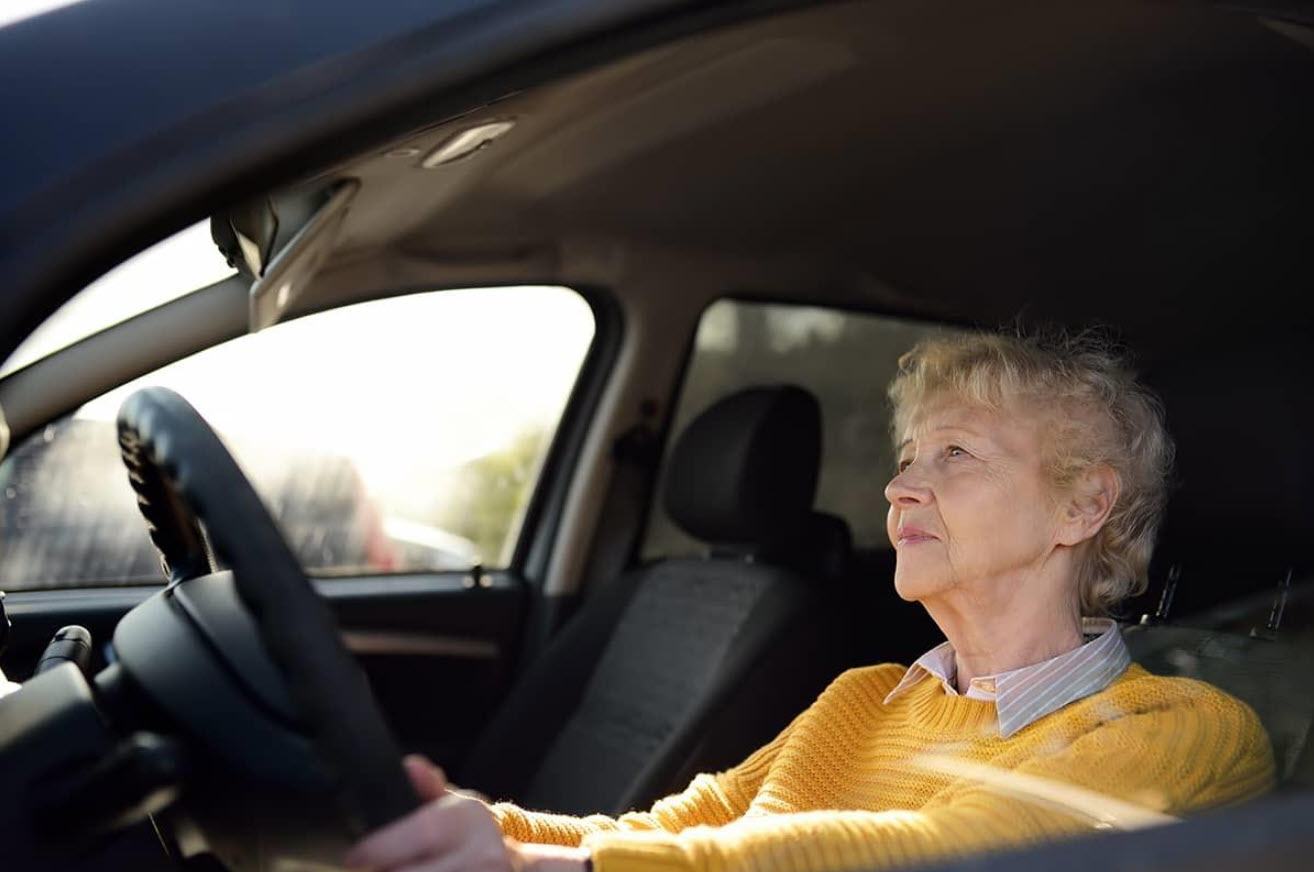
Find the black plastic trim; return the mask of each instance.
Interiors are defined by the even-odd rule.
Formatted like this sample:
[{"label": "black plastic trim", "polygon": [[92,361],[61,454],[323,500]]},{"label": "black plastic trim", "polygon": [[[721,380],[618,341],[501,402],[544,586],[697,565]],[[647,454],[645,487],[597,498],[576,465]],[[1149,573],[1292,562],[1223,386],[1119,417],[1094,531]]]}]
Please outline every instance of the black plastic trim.
[{"label": "black plastic trim", "polygon": [[[88,588],[49,588],[6,592],[5,604],[10,616],[20,616],[53,609],[68,611],[127,611],[164,589],[166,584],[162,579],[159,584]],[[310,577],[311,584],[319,595],[330,601],[368,596],[406,596],[462,592],[469,589],[464,582],[465,573],[402,573],[329,578]],[[504,572],[485,573],[491,591],[517,590],[523,583]]]},{"label": "black plastic trim", "polygon": [[624,340],[625,325],[620,306],[612,295],[598,288],[576,288],[591,307],[595,321],[594,337],[555,432],[537,483],[521,524],[521,533],[510,564],[534,587],[541,588],[558,534],[579,458],[602,397],[609,383]]},{"label": "black plastic trim", "polygon": [[1108,872],[1112,870],[1153,870],[1159,872],[1296,872],[1309,869],[1313,842],[1308,821],[1314,816],[1314,794],[1306,792],[1296,795],[1272,796],[1234,808],[1207,812],[1178,823],[1129,832],[1094,832],[1088,836],[950,861],[918,866],[924,872],[1050,872]]}]

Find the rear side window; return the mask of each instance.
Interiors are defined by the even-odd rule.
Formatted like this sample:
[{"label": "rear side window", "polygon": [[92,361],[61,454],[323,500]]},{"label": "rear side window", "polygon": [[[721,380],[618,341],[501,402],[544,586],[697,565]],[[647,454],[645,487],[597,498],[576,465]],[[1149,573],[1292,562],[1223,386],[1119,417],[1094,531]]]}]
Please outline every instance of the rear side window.
[{"label": "rear side window", "polygon": [[[809,389],[819,400],[823,417],[823,452],[816,504],[817,510],[837,515],[847,520],[858,548],[889,548],[884,529],[887,504],[882,493],[895,465],[889,433],[890,411],[885,391],[896,370],[898,357],[922,338],[946,331],[942,327],[881,316],[824,308],[722,300],[709,308],[701,320],[671,432],[676,439],[693,418],[721,398],[748,386],[790,383]],[[662,509],[659,487],[641,552],[644,559],[701,553],[707,547],[678,529]]]}]

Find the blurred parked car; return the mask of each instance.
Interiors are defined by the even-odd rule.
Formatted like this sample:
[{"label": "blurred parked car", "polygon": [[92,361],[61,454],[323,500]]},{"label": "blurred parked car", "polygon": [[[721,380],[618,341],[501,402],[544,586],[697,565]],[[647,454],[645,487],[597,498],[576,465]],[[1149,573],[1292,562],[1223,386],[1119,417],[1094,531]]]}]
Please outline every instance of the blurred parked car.
[{"label": "blurred parked car", "polygon": [[[135,500],[125,487],[126,473],[118,460],[112,422],[72,419],[49,424],[36,439],[22,444],[0,468],[0,579],[8,590],[28,590],[62,586],[87,586],[153,583],[161,578],[160,557],[146,534]],[[288,457],[285,449],[256,444],[239,451],[297,557],[307,569],[357,573],[388,572],[403,566],[436,570],[466,569],[479,559],[474,544],[457,536],[421,524],[384,518],[364,488],[360,475],[350,460],[341,456],[304,454]]]}]

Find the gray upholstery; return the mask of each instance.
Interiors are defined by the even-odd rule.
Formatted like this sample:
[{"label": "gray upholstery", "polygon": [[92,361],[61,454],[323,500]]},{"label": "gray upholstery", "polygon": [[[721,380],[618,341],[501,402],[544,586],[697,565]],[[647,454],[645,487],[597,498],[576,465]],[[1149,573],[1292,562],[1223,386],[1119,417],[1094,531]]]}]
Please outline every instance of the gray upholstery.
[{"label": "gray upholstery", "polygon": [[[583,608],[518,681],[460,773],[460,782],[500,799],[511,799],[529,807],[573,814],[616,813],[642,806],[680,786],[693,772],[730,766],[769,739],[822,690],[847,655],[846,621],[824,594],[849,567],[850,535],[842,520],[811,512],[820,443],[820,414],[815,399],[799,388],[784,386],[746,390],[718,402],[692,423],[675,448],[676,493],[666,498],[693,533],[724,535],[708,540],[710,557],[664,560],[630,571],[593,593]],[[789,483],[773,491],[771,481]]]},{"label": "gray upholstery", "polygon": [[[1309,545],[1314,535],[1314,514],[1307,509],[1314,478],[1309,446],[1314,439],[1314,422],[1297,384],[1272,380],[1267,372],[1301,368],[1303,350],[1275,345],[1260,359],[1224,346],[1203,360],[1185,355],[1177,366],[1155,373],[1154,384],[1169,398],[1169,424],[1179,443],[1174,482],[1151,569],[1152,590],[1127,612],[1154,612],[1169,576],[1175,576],[1167,619],[1190,624],[1131,628],[1125,635],[1134,658],[1155,673],[1202,679],[1245,701],[1257,712],[1272,741],[1280,781],[1314,786],[1314,751],[1308,737],[1314,718],[1314,617],[1309,588],[1300,584],[1310,563]],[[1274,609],[1283,579],[1293,580],[1283,619],[1276,631],[1267,628],[1282,609]]]},{"label": "gray upholstery", "polygon": [[1274,639],[1180,626],[1157,626],[1130,628],[1125,635],[1134,660],[1155,674],[1181,676],[1205,681],[1246,702],[1256,711],[1272,742],[1279,780],[1310,784],[1307,759],[1310,729],[1314,719],[1314,695],[1309,689],[1314,669],[1314,648],[1289,640]]},{"label": "gray upholstery", "polygon": [[[1313,569],[1309,545],[1314,539],[1314,514],[1309,503],[1314,490],[1314,409],[1300,380],[1273,380],[1271,372],[1304,372],[1308,367],[1305,349],[1275,344],[1258,357],[1225,344],[1203,357],[1184,355],[1173,367],[1154,373],[1153,385],[1169,398],[1168,423],[1177,443],[1174,477],[1151,571],[1154,582],[1150,596],[1138,604],[1140,611],[1151,611],[1171,568],[1180,573],[1169,618],[1175,621],[1200,614],[1252,594],[1269,597],[1289,571],[1296,580],[1308,576]],[[1288,624],[1291,629],[1314,629]]]},{"label": "gray upholstery", "polygon": [[796,536],[811,512],[818,478],[821,447],[821,421],[819,403],[811,393],[793,385],[748,388],[717,401],[689,424],[672,451],[665,483],[664,506],[670,517],[693,537],[712,543],[758,545]]},{"label": "gray upholstery", "polygon": [[[694,710],[699,699],[711,686],[735,637],[769,582],[755,566],[695,560],[666,561],[654,567],[631,600],[589,681],[580,704],[549,750],[544,764],[531,783],[523,799],[530,804],[581,813],[609,807],[630,790],[632,780]],[[577,777],[586,768],[590,777]]]}]

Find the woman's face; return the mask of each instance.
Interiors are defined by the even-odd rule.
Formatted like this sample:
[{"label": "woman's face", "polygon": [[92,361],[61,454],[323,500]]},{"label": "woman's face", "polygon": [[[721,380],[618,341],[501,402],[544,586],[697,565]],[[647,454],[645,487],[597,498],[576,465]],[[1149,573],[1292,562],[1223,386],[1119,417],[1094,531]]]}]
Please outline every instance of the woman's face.
[{"label": "woman's face", "polygon": [[1043,471],[1042,421],[1039,416],[1013,406],[1000,411],[945,399],[915,417],[898,450],[898,472],[884,490],[890,504],[886,530],[897,554],[895,585],[902,599],[922,601],[952,590],[997,601],[1023,589],[1054,550],[1058,533],[1059,509]]}]

